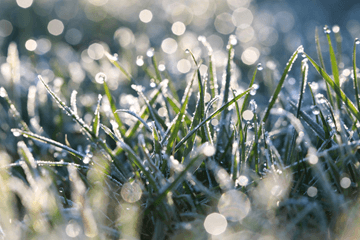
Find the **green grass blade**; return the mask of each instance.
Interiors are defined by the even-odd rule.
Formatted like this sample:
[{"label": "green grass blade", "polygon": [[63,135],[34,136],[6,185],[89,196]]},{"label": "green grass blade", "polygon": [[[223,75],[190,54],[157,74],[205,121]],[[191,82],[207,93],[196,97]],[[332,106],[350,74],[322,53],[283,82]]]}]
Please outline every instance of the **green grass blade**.
[{"label": "green grass blade", "polygon": [[74,156],[80,159],[82,159],[86,156],[85,155],[65,145],[53,140],[36,134],[28,131],[24,131],[19,129],[11,129],[11,130],[15,136],[17,136],[21,135],[27,138],[30,138],[38,141],[41,142],[58,147],[68,152]]},{"label": "green grass blade", "polygon": [[186,89],[184,94],[185,98],[182,104],[179,114],[177,115],[177,119],[175,123],[171,128],[171,132],[170,136],[168,140],[167,149],[167,153],[170,154],[171,150],[173,147],[174,142],[176,139],[178,135],[178,131],[179,131],[183,116],[184,116],[186,109],[188,105],[189,98],[191,93],[191,89],[195,78],[195,76],[194,76],[189,83]]},{"label": "green grass blade", "polygon": [[[204,118],[205,114],[205,101],[204,97],[205,95],[204,91],[205,91],[201,78],[200,69],[199,70],[200,64],[198,64],[195,58],[195,57],[190,50],[188,50],[192,57],[197,69],[196,70],[199,88],[199,96],[194,115],[193,119],[190,126],[190,131],[194,129]],[[184,156],[191,152],[194,143],[195,137],[195,135],[191,135],[191,140],[187,142],[187,147],[184,153]],[[201,128],[199,134],[203,142],[207,141],[206,140],[205,128]]]},{"label": "green grass blade", "polygon": [[134,112],[126,109],[119,109],[115,111],[116,113],[120,112],[124,112],[129,114],[133,116],[139,120],[149,132],[152,132],[151,128],[148,125],[145,120],[144,120],[138,115]]},{"label": "green grass blade", "polygon": [[[333,48],[330,36],[331,35],[327,33],[326,35],[329,47],[329,51],[331,64],[332,72],[334,79],[335,84],[340,88],[339,72],[336,57],[336,55]],[[336,95],[336,99],[338,108],[339,110],[341,107],[341,103],[340,99],[338,95]],[[324,28],[327,27],[326,25]]]},{"label": "green grass blade", "polygon": [[144,95],[142,86],[136,85],[132,85],[131,87],[137,92],[139,96],[143,98],[147,107],[149,112],[150,112],[150,115],[155,123],[156,126],[160,132],[163,137],[164,133],[162,129],[161,124],[159,121],[159,120],[161,121],[162,119],[157,117],[155,114],[156,111],[153,108],[150,102],[145,95]]},{"label": "green grass blade", "polygon": [[[293,64],[297,58],[299,52],[303,52],[303,46],[299,46],[297,50],[294,52],[286,66],[284,71],[274,92],[270,100],[264,115],[262,119],[262,122],[266,122],[266,121],[269,116],[270,112],[276,101],[280,92],[284,82]],[[260,131],[261,129],[261,125],[259,129]]]},{"label": "green grass blade", "polygon": [[98,97],[98,101],[96,109],[94,114],[95,116],[92,127],[93,134],[98,138],[99,137],[100,121],[100,104],[102,97],[103,96],[99,94]]},{"label": "green grass blade", "polygon": [[302,104],[303,94],[305,93],[305,89],[307,84],[308,70],[308,65],[307,61],[309,61],[305,58],[306,59],[302,60],[301,67],[302,79],[302,83],[300,91],[300,94],[298,103],[298,107],[296,117],[298,118],[300,113],[301,105]]},{"label": "green grass blade", "polygon": [[[243,105],[242,106],[240,114],[241,112],[241,114],[245,111],[248,106],[249,102],[250,94],[247,94],[244,99]],[[257,68],[255,68],[255,71],[254,71],[252,79],[249,85],[249,88],[253,86],[257,72]]]},{"label": "green grass blade", "polygon": [[115,112],[117,109],[114,99],[106,82],[105,80],[103,83],[105,93],[109,101],[110,107],[115,120],[117,123],[119,127],[121,134],[124,134],[125,132],[125,128],[119,116]]},{"label": "green grass blade", "polygon": [[74,113],[72,109],[65,105],[65,103],[52,91],[48,85],[39,74],[38,77],[41,82],[42,82],[49,93],[55,100],[62,109],[78,123],[83,129],[88,136],[93,140],[96,138],[88,125],[75,113]]},{"label": "green grass blade", "polygon": [[121,71],[129,81],[135,84],[136,84],[136,83],[131,75],[122,67],[118,61],[117,57],[112,56],[111,54],[105,51],[105,54],[109,61]]},{"label": "green grass blade", "polygon": [[318,72],[326,81],[330,86],[336,93],[339,98],[343,101],[352,114],[356,117],[359,122],[360,120],[360,114],[359,112],[352,101],[351,101],[341,89],[338,85],[335,84],[335,83],[325,71],[309,56],[305,53],[307,57],[314,67]]},{"label": "green grass blade", "polygon": [[[184,178],[186,173],[192,169],[195,164],[205,159],[204,152],[200,151],[187,163],[185,169],[183,164],[179,165],[183,167],[183,169],[179,172],[171,183],[169,183],[167,187],[163,190],[162,190],[160,194],[148,208],[149,209],[154,206],[156,206],[160,204],[170,191],[174,191]],[[200,147],[201,150],[204,147]],[[203,144],[204,145],[207,143]]]},{"label": "green grass blade", "polygon": [[238,100],[250,91],[253,89],[251,88],[249,88],[242,93],[237,95],[237,96],[225,104],[215,111],[209,116],[205,119],[192,130],[176,145],[175,150],[177,150],[181,147],[183,143],[189,139],[201,126],[219,114],[232,104]]},{"label": "green grass blade", "polygon": [[[327,139],[325,133],[324,129],[317,123],[306,113],[304,111],[300,110],[300,115],[303,119],[314,131],[319,137],[321,140],[325,141]],[[295,108],[296,108],[296,104],[290,101],[290,104]]]},{"label": "green grass blade", "polygon": [[22,129],[26,131],[30,131],[30,130],[28,126],[24,120],[22,119],[20,114],[13,103],[8,96],[8,94],[5,88],[1,87],[0,90],[0,97],[4,98],[9,108],[11,115],[20,125]]},{"label": "green grass blade", "polygon": [[356,58],[356,45],[359,44],[359,40],[357,37],[354,42],[353,53],[353,77],[355,93],[356,102],[358,110],[360,110],[360,103],[358,90],[357,75]]},{"label": "green grass blade", "polygon": [[[135,133],[139,127],[141,123],[142,122],[138,121],[129,129],[128,130],[125,135],[126,138],[131,138]],[[147,106],[143,106],[141,110],[140,109],[140,114],[139,114],[142,119],[145,119],[148,114],[149,114],[149,110],[148,110]],[[151,99],[150,98],[149,103],[150,105],[154,104],[160,94],[160,88],[158,88]]]},{"label": "green grass blade", "polygon": [[154,66],[156,77],[157,81],[156,81],[158,85],[162,80],[162,78],[160,72],[158,68],[158,65],[155,57],[155,53],[151,58],[152,62]]},{"label": "green grass blade", "polygon": [[[315,38],[317,53],[320,63],[321,66],[324,70],[326,73],[326,70],[322,54],[319,38],[318,29],[317,27],[315,30]],[[332,95],[331,90],[328,83],[325,80],[325,82],[327,93],[328,98],[332,106],[334,106],[333,98]]]}]

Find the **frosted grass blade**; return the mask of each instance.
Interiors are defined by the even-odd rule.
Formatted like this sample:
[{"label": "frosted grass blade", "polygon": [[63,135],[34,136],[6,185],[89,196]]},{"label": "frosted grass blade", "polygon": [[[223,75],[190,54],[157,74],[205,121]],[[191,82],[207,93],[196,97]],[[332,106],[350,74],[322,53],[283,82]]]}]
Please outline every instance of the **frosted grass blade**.
[{"label": "frosted grass blade", "polygon": [[351,112],[356,117],[359,122],[360,120],[360,114],[358,110],[356,108],[354,104],[345,94],[338,85],[335,84],[335,83],[325,71],[309,56],[305,53],[307,57],[314,67],[318,72],[326,81],[330,86],[336,93],[339,98],[344,102],[347,107]]},{"label": "frosted grass blade", "polygon": [[145,120],[144,120],[138,115],[134,112],[126,109],[119,109],[115,111],[116,113],[120,112],[124,112],[129,114],[133,116],[139,120],[150,133],[152,131],[150,127],[148,125]]},{"label": "frosted grass blade", "polygon": [[225,109],[238,100],[250,91],[253,89],[251,88],[249,88],[242,93],[237,95],[237,96],[225,104],[215,111],[209,116],[205,119],[192,130],[176,145],[175,150],[177,150],[181,147],[183,143],[189,139],[196,131],[208,121],[210,120],[219,114]]},{"label": "frosted grass blade", "polygon": [[14,135],[22,135],[27,138],[29,138],[45,143],[52,145],[59,148],[63,149],[79,159],[83,159],[85,156],[85,155],[65,145],[53,140],[36,134],[31,132],[25,131],[18,129],[14,129],[10,130],[12,131]]},{"label": "frosted grass blade", "polygon": [[[265,111],[265,113],[262,119],[262,122],[266,122],[266,121],[269,116],[271,110],[275,103],[282,88],[284,82],[288,74],[291,69],[293,64],[297,58],[299,52],[303,52],[303,46],[299,46],[297,50],[294,52],[286,66],[284,71],[274,92],[270,99],[269,103]],[[260,134],[261,126],[260,124],[258,135]]]},{"label": "frosted grass blade", "polygon": [[[330,36],[330,34],[326,34],[327,40],[328,40],[330,59],[331,65],[333,77],[334,77],[334,83],[340,88],[339,72],[336,57],[336,55],[333,48]],[[340,98],[337,94],[336,96],[336,98],[338,109],[342,108],[341,107],[341,103]]]},{"label": "frosted grass blade", "polygon": [[105,80],[103,83],[105,93],[109,101],[111,110],[115,120],[117,123],[119,127],[120,132],[124,135],[125,133],[125,127],[124,127],[122,122],[119,116],[115,112],[117,108],[114,99],[106,82]]},{"label": "frosted grass blade", "polygon": [[175,123],[171,128],[171,132],[170,136],[168,140],[167,149],[167,153],[170,154],[171,150],[176,139],[178,135],[178,130],[179,132],[180,127],[183,117],[185,114],[191,92],[192,87],[195,77],[195,75],[190,81],[186,89],[184,94],[185,98],[182,103],[182,105],[180,111],[177,116],[177,119]]},{"label": "frosted grass blade", "polygon": [[353,57],[352,61],[353,65],[353,78],[355,94],[356,102],[358,110],[360,110],[360,104],[358,88],[357,77],[356,57],[356,45],[358,44],[359,40],[357,37],[354,41],[353,53]]},{"label": "frosted grass blade", "polygon": [[[316,28],[315,31],[315,41],[316,45],[317,53],[320,63],[321,66],[324,70],[326,73],[326,70],[322,54],[321,49],[320,43],[319,40],[318,28]],[[328,98],[332,106],[334,106],[333,97],[329,85],[325,80],[325,82],[327,93]]]},{"label": "frosted grass blade", "polygon": [[99,136],[100,120],[100,104],[102,97],[103,96],[99,94],[98,97],[98,101],[96,109],[94,114],[95,116],[92,127],[93,134],[98,138]]}]

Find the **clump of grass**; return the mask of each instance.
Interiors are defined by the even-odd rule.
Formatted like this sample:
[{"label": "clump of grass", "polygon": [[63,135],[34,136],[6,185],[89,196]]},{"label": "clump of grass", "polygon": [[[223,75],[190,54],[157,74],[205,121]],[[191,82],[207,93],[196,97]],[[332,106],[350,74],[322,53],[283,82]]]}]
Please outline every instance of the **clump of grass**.
[{"label": "clump of grass", "polygon": [[[228,44],[228,57],[220,92],[214,71],[212,50],[205,37],[198,38],[208,50],[209,56],[204,61],[209,66],[207,75],[202,76],[199,68],[202,61],[188,51],[194,65],[194,73],[181,97],[173,86],[177,85],[166,72],[159,72],[154,53],[150,57],[151,64],[142,68],[156,85],[150,93],[110,53],[106,54],[111,63],[121,71],[143,104],[138,112],[121,108],[103,72],[95,75],[98,100],[93,109],[84,109],[92,121],[83,120],[77,105],[77,91],[73,91],[70,98],[70,108],[63,99],[69,95],[53,88],[42,76],[38,76],[39,82],[56,105],[51,105],[49,113],[55,120],[56,129],[67,135],[61,137],[38,127],[41,123],[46,125],[40,111],[28,106],[28,119],[19,112],[4,87],[0,88],[2,112],[8,112],[4,120],[11,130],[5,133],[8,139],[16,140],[15,153],[9,145],[0,148],[0,194],[2,201],[0,209],[0,235],[6,239],[26,239],[50,237],[54,239],[80,238],[115,239],[183,239],[233,237],[239,239],[293,239],[316,238],[345,239],[355,237],[358,222],[359,144],[359,102],[356,72],[356,39],[353,50],[353,90],[342,89],[338,64],[328,31],[326,30],[333,76],[326,74],[317,34],[316,41],[320,65],[299,46],[288,61],[267,106],[258,105],[255,84],[259,70],[255,68],[248,89],[239,92],[231,87],[235,39],[232,35]],[[286,98],[282,91],[288,75],[296,65],[298,54],[302,57],[298,103]],[[307,80],[312,71],[309,62],[325,81],[326,89],[307,88]],[[74,121],[81,135],[69,130],[70,118]],[[29,102],[36,102],[33,89],[29,94]],[[132,122],[126,121],[125,115],[132,117]],[[22,101],[14,94],[15,103]],[[212,99],[204,100],[207,92]],[[327,92],[328,101],[321,92]],[[195,109],[193,115],[188,109]],[[212,124],[215,118],[219,124]],[[191,102],[195,94],[196,102]],[[305,101],[306,96],[313,101]]]}]

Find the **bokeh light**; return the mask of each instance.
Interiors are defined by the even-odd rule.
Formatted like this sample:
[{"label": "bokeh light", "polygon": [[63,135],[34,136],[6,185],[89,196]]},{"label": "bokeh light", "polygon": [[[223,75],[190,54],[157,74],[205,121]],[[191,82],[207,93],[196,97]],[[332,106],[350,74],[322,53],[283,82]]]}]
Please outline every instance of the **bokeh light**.
[{"label": "bokeh light", "polygon": [[168,54],[172,54],[175,53],[178,47],[177,41],[175,39],[171,38],[167,38],[162,41],[161,47],[164,52]]},{"label": "bokeh light", "polygon": [[246,110],[242,113],[244,114],[242,115],[244,120],[249,121],[253,119],[254,115],[254,113],[250,110]]},{"label": "bokeh light", "polygon": [[223,233],[226,229],[228,224],[226,219],[222,214],[216,213],[211,213],[205,218],[204,225],[206,232],[212,235],[219,235]]},{"label": "bokeh light", "polygon": [[189,60],[185,59],[182,59],[178,61],[177,66],[177,70],[181,73],[186,73],[190,71],[191,69],[191,64]]},{"label": "bokeh light", "polygon": [[259,59],[260,53],[258,49],[254,47],[250,47],[246,49],[245,50],[241,56],[241,60],[242,60],[244,64],[248,65],[252,65],[253,64]]},{"label": "bokeh light", "polygon": [[99,43],[94,43],[90,45],[87,51],[88,54],[90,58],[94,60],[98,60],[102,58],[104,55],[104,47]]},{"label": "bokeh light", "polygon": [[35,50],[37,47],[37,43],[34,39],[31,39],[27,40],[25,44],[25,48],[29,51],[35,51]]},{"label": "bokeh light", "polygon": [[217,16],[215,19],[214,24],[216,31],[222,34],[227,35],[231,33],[235,30],[235,27],[233,23],[232,16],[232,15],[226,12],[218,15]]},{"label": "bokeh light", "polygon": [[33,0],[16,0],[17,5],[22,8],[28,8],[33,4]]},{"label": "bokeh light", "polygon": [[318,191],[316,187],[311,186],[311,187],[308,188],[307,191],[308,196],[313,197],[315,197],[317,195]]},{"label": "bokeh light", "polygon": [[253,20],[253,15],[251,11],[249,9],[245,8],[239,8],[235,10],[232,15],[232,21],[234,25],[241,29],[249,28]]},{"label": "bokeh light", "polygon": [[50,34],[55,35],[53,36],[57,36],[63,33],[64,29],[64,25],[61,20],[56,19],[52,19],[54,20],[51,20],[48,24],[47,28]]},{"label": "bokeh light", "polygon": [[138,183],[134,182],[130,183],[131,182],[128,182],[124,184],[121,189],[121,195],[124,200],[129,203],[133,203],[139,201],[142,195],[142,191],[140,186]]},{"label": "bokeh light", "polygon": [[68,29],[65,34],[65,39],[68,43],[72,45],[76,45],[80,43],[83,37],[82,32],[75,28],[70,28],[72,29]]},{"label": "bokeh light", "polygon": [[250,201],[248,197],[243,193],[237,190],[231,190],[224,193],[223,193],[218,203],[218,209],[220,213],[230,221],[237,222],[235,221],[240,221],[247,216],[250,211],[251,207]]},{"label": "bokeh light", "polygon": [[12,33],[13,29],[13,25],[9,21],[2,19],[4,20],[0,20],[0,37],[6,37],[10,35]]},{"label": "bokeh light", "polygon": [[351,182],[350,178],[346,177],[344,177],[340,180],[340,184],[342,188],[346,189],[350,187],[351,183]]},{"label": "bokeh light", "polygon": [[184,34],[186,29],[186,27],[184,23],[179,21],[178,21],[174,23],[173,24],[171,29],[174,34],[179,36]]},{"label": "bokeh light", "polygon": [[153,16],[152,12],[149,10],[147,9],[142,10],[139,14],[139,18],[142,22],[147,23],[148,23],[152,20]]}]

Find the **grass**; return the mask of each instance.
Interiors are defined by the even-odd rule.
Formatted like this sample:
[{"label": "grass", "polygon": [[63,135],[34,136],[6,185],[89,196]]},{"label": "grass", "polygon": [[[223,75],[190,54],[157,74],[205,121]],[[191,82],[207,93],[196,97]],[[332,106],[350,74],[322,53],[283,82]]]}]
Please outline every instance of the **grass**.
[{"label": "grass", "polygon": [[[228,58],[219,92],[213,60],[212,50],[205,37],[198,37],[208,52],[208,59],[198,59],[191,51],[187,51],[193,61],[194,71],[185,89],[176,89],[177,83],[168,73],[159,71],[155,53],[149,56],[150,65],[142,65],[142,72],[154,81],[155,87],[150,90],[140,85],[141,80],[124,68],[118,58],[106,53],[108,60],[124,75],[141,105],[139,111],[122,108],[104,73],[98,73],[90,87],[98,97],[93,107],[88,108],[77,102],[77,88],[68,94],[70,83],[64,83],[60,89],[39,74],[37,88],[32,88],[26,101],[37,104],[21,108],[14,103],[23,103],[21,96],[12,93],[17,85],[11,84],[0,88],[1,135],[4,142],[0,148],[0,197],[0,236],[6,239],[72,239],[171,239],[215,239],[227,237],[239,239],[352,239],[357,238],[359,205],[358,188],[360,177],[358,149],[360,145],[358,128],[360,120],[356,60],[356,39],[353,47],[352,88],[344,87],[351,79],[341,82],[340,53],[336,54],[331,42],[330,33],[326,33],[329,49],[332,77],[326,72],[317,31],[315,35],[319,64],[300,46],[289,59],[267,105],[257,104],[256,81],[261,68],[255,68],[247,89],[240,91],[231,87],[235,38],[231,36],[227,47]],[[287,77],[296,68],[299,54],[303,58],[300,67],[298,98],[287,98],[284,89]],[[322,90],[307,82],[310,76],[322,78],[325,84]],[[200,67],[203,60],[208,66],[208,73],[201,76]],[[37,98],[50,97],[46,106]],[[11,43],[12,59],[19,59]],[[70,98],[70,107],[62,100]],[[16,73],[11,82],[16,83]],[[206,100],[206,94],[212,98]]]}]

